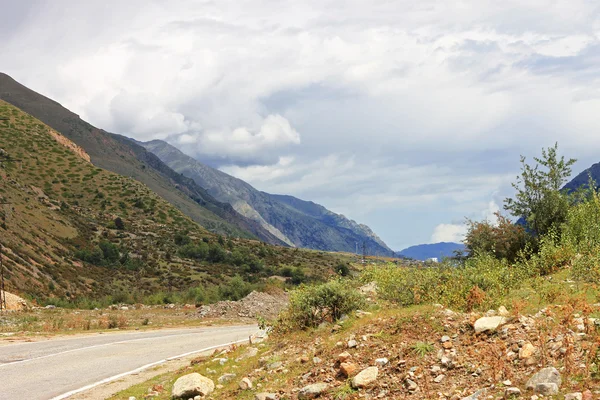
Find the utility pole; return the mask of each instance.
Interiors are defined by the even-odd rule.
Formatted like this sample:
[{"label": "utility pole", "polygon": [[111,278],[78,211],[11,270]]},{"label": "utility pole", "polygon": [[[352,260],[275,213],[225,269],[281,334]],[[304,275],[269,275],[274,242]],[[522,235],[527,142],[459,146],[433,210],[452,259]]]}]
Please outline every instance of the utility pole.
[{"label": "utility pole", "polygon": [[363,241],[362,252],[362,263],[365,264],[366,262],[366,243],[367,242]]}]

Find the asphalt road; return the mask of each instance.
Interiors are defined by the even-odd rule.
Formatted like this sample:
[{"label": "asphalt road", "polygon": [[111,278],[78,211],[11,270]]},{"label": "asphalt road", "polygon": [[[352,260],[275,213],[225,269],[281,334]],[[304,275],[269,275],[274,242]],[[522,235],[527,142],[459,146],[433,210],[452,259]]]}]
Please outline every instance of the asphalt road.
[{"label": "asphalt road", "polygon": [[175,329],[140,332],[93,334],[71,338],[63,338],[37,342],[9,344],[0,346],[0,400],[40,399],[44,400],[68,398],[68,394],[83,388],[95,385],[111,379],[163,361],[167,359],[210,348],[248,339],[251,334],[259,331],[256,326],[222,326],[185,329]]}]

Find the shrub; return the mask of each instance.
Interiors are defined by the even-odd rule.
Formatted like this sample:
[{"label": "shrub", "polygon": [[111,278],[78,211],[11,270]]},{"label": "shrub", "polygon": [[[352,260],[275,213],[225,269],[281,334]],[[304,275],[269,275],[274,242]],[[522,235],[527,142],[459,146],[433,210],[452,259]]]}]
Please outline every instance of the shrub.
[{"label": "shrub", "polygon": [[114,220],[114,224],[116,228],[116,229],[120,230],[124,230],[125,229],[125,225],[123,221],[120,217],[116,217]]},{"label": "shrub", "polygon": [[191,240],[187,235],[177,232],[174,236],[174,243],[178,246],[183,246],[188,244],[192,241]]},{"label": "shrub", "polygon": [[284,312],[280,318],[278,326],[281,329],[304,329],[312,327],[316,327],[323,322],[333,322],[339,319],[343,314],[347,314],[364,306],[364,300],[362,296],[358,291],[347,284],[347,281],[335,280],[326,283],[314,286],[302,286],[291,293],[288,309]]},{"label": "shrub", "polygon": [[209,248],[207,244],[203,242],[196,245],[192,243],[189,243],[181,247],[178,252],[181,257],[187,258],[191,258],[199,260],[204,260],[208,258]]},{"label": "shrub", "polygon": [[520,252],[525,249],[527,245],[531,243],[531,235],[527,233],[523,226],[514,223],[499,213],[496,212],[497,224],[493,224],[489,221],[484,221],[480,222],[468,220],[467,223],[468,228],[464,243],[471,257],[483,253],[488,253],[499,259],[505,258],[511,263],[515,261],[518,257]]},{"label": "shrub", "polygon": [[401,267],[393,265],[373,267],[367,269],[364,273],[362,279],[366,282],[375,282],[379,289],[379,295],[384,299],[405,306],[423,304],[441,303],[449,307],[466,310],[474,308],[483,309],[488,309],[498,305],[508,290],[519,287],[526,278],[536,273],[528,269],[528,265],[520,262],[512,266],[505,260],[499,260],[489,253],[472,256],[461,267],[443,263],[430,267]]},{"label": "shrub", "polygon": [[248,295],[253,289],[253,285],[245,281],[238,275],[231,278],[227,284],[223,284],[219,286],[219,295],[221,299],[236,301],[241,299]]}]

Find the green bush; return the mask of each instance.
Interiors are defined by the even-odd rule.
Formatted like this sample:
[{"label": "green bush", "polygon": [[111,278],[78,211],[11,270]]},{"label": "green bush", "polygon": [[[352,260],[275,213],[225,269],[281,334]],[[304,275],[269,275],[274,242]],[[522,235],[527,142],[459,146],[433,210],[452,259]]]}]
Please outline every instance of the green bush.
[{"label": "green bush", "polygon": [[364,306],[364,298],[358,291],[349,285],[347,281],[335,280],[323,284],[312,286],[302,286],[291,293],[290,298],[290,303],[287,310],[281,315],[278,326],[282,330],[293,329],[304,329],[312,327],[316,327],[323,322],[333,322],[339,319],[343,314],[347,314]]},{"label": "green bush", "polygon": [[181,257],[186,258],[190,258],[200,260],[207,260],[209,253],[209,248],[207,244],[203,242],[197,244],[189,243],[181,247],[178,252]]}]

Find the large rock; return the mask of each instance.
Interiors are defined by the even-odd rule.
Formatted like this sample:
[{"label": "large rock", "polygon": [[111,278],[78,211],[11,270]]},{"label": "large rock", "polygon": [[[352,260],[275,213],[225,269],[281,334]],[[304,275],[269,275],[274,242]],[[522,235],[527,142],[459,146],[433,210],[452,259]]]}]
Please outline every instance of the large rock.
[{"label": "large rock", "polygon": [[352,380],[352,387],[357,388],[363,388],[368,386],[373,383],[377,379],[378,373],[378,367],[369,367],[365,369],[355,376]]},{"label": "large rock", "polygon": [[317,398],[327,390],[329,386],[327,383],[316,383],[304,387],[299,391],[298,395],[298,399],[300,400]]},{"label": "large rock", "polygon": [[527,381],[526,386],[526,390],[533,390],[539,393],[544,394],[539,391],[544,391],[553,390],[553,388],[543,384],[552,384],[556,385],[556,392],[559,389],[562,382],[560,373],[556,368],[552,367],[548,367],[542,369],[535,374]]},{"label": "large rock", "polygon": [[476,333],[480,333],[488,331],[495,331],[498,327],[507,322],[508,319],[506,317],[498,316],[494,316],[490,317],[483,317],[478,319],[474,324],[474,328]]},{"label": "large rock", "polygon": [[215,388],[215,384],[212,380],[197,373],[190,373],[192,374],[185,375],[177,379],[172,390],[172,396],[175,398],[181,398],[188,399],[199,395],[202,396],[206,396],[213,392]]}]

